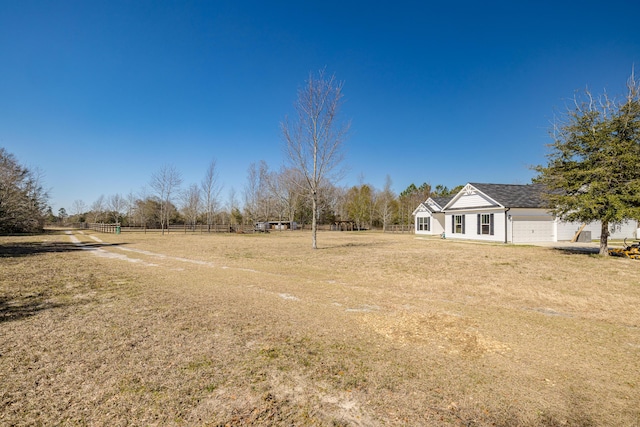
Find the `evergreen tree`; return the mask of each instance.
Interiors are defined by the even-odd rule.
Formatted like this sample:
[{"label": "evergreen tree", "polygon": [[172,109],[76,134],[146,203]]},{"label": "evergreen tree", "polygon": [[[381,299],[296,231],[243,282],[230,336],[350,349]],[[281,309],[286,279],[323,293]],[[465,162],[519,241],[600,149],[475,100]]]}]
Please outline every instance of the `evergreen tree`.
[{"label": "evergreen tree", "polygon": [[640,218],[640,89],[632,75],[627,84],[627,93],[624,99],[617,101],[605,95],[595,100],[587,90],[585,99],[575,101],[575,109],[567,112],[564,122],[554,127],[553,139],[547,165],[534,168],[539,174],[535,180],[545,185],[547,189],[547,201],[551,211],[564,220],[585,222],[601,221],[600,255],[608,254],[609,225],[627,220]]},{"label": "evergreen tree", "polygon": [[373,201],[373,196],[371,187],[363,183],[361,186],[354,186],[347,192],[347,210],[349,218],[355,221],[356,228],[359,230],[367,226],[365,225],[371,223],[371,213]]},{"label": "evergreen tree", "polygon": [[20,165],[14,156],[0,146],[0,233],[11,233],[34,232],[42,230],[47,210],[48,195],[42,186],[41,175]]}]

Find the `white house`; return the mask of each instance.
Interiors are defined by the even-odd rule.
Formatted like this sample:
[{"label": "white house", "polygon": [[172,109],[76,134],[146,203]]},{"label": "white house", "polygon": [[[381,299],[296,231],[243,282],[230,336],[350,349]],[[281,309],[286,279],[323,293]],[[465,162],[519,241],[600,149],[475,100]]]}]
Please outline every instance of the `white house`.
[{"label": "white house", "polygon": [[[436,202],[436,198],[430,199],[423,203],[414,211],[416,234],[445,234],[447,238],[491,241],[509,243],[548,242],[571,240],[583,224],[560,221],[546,210],[542,197],[542,187],[537,184],[520,185],[510,184],[492,184],[468,183],[463,189],[447,201]],[[637,221],[629,221],[610,226],[611,238],[634,238],[638,225]],[[599,221],[586,225],[583,229],[586,235],[591,234],[591,239],[599,239],[601,231]]]},{"label": "white house", "polygon": [[415,230],[416,234],[441,235],[445,230],[445,214],[443,208],[453,197],[431,197],[422,203],[414,210],[413,214],[415,217]]}]

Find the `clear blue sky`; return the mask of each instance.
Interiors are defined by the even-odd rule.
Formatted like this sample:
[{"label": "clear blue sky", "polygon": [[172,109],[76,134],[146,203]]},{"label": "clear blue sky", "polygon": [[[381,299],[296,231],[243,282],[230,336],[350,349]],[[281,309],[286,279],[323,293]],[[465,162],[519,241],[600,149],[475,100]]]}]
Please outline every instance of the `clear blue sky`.
[{"label": "clear blue sky", "polygon": [[423,182],[453,186],[467,182],[526,183],[534,176],[528,165],[544,163],[550,122],[577,90],[588,87],[595,92],[621,93],[633,66],[640,69],[640,1],[586,1],[416,2],[296,1],[54,1],[0,0],[0,144],[26,165],[43,169],[54,211],[63,206],[69,211],[77,198],[89,205],[99,196],[140,191],[163,164],[172,164],[183,173],[185,185],[200,182],[211,159],[216,158],[225,199],[233,187],[240,197],[250,163],[264,160],[276,170],[284,161],[279,124],[292,108],[296,93],[310,72],[324,68],[344,82],[345,102],[341,116],[352,121],[351,135],[346,146],[348,174],[340,185],[356,185],[361,178],[380,189],[389,174],[396,192]]}]

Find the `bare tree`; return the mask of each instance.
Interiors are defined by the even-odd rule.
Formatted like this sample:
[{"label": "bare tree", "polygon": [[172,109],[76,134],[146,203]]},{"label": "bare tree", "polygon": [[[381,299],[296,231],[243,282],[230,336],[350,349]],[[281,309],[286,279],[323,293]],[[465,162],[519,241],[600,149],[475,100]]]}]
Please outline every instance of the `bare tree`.
[{"label": "bare tree", "polygon": [[149,198],[148,190],[145,185],[140,191],[137,196],[138,197],[134,196],[134,202],[133,213],[140,226],[144,227],[145,233],[146,231],[148,220],[151,216],[147,209],[145,201]]},{"label": "bare tree", "polygon": [[121,194],[116,194],[109,197],[108,202],[108,208],[111,212],[114,218],[114,222],[119,223],[123,214],[126,209],[126,204],[127,204],[126,200]]},{"label": "bare tree", "polygon": [[273,201],[273,208],[278,216],[278,220],[282,221],[285,217],[291,224],[294,220],[296,206],[298,202],[300,185],[300,177],[295,170],[287,168],[283,168],[278,172],[271,172],[267,173],[264,180],[270,196]]},{"label": "bare tree", "polygon": [[321,218],[326,223],[327,221],[334,222],[337,218],[341,208],[340,204],[344,201],[342,198],[343,197],[344,189],[330,183],[326,182],[321,187],[319,201],[319,214],[318,218]]},{"label": "bare tree", "polygon": [[201,191],[198,185],[193,184],[181,194],[182,204],[182,210],[187,222],[194,231],[198,217],[202,209],[202,202]]},{"label": "bare tree", "polygon": [[101,195],[91,204],[91,210],[93,218],[93,223],[96,223],[103,219],[103,215],[105,210],[105,195]]},{"label": "bare tree", "polygon": [[267,163],[261,160],[259,169],[258,194],[258,217],[266,221],[271,220],[275,208],[276,200],[276,195],[271,192],[268,184],[270,172]]},{"label": "bare tree", "polygon": [[334,205],[334,211],[336,219],[343,220],[349,220],[349,215],[347,210],[348,202],[348,188],[334,187],[333,193]]},{"label": "bare tree", "polygon": [[76,217],[76,221],[81,222],[80,219],[82,215],[83,214],[84,214],[87,208],[83,200],[78,199],[73,201],[72,208],[72,215]]},{"label": "bare tree", "polygon": [[213,223],[214,217],[218,203],[218,198],[222,188],[219,182],[219,179],[216,160],[214,158],[210,163],[205,175],[201,183],[201,186],[208,231],[209,233],[211,230],[211,226]]},{"label": "bare tree", "polygon": [[392,184],[391,178],[388,174],[385,179],[384,189],[377,195],[377,200],[376,206],[379,217],[382,223],[383,228],[383,232],[386,231],[387,226],[391,220],[393,216],[393,208],[396,198],[391,188]]},{"label": "bare tree", "polygon": [[136,197],[132,190],[127,194],[126,199],[126,210],[127,224],[131,226],[134,222],[134,218],[136,203]]},{"label": "bare tree", "polygon": [[343,158],[342,147],[349,128],[349,123],[340,123],[337,119],[343,96],[342,91],[343,83],[336,81],[335,75],[325,76],[325,70],[321,70],[316,77],[311,72],[305,86],[298,91],[298,97],[294,105],[297,115],[295,121],[291,122],[286,118],[281,124],[288,160],[293,167],[297,169],[304,178],[305,190],[312,202],[312,248],[317,250],[317,227],[319,190],[324,181],[331,183],[339,179],[342,171],[338,168]]},{"label": "bare tree", "polygon": [[230,223],[232,225],[236,224],[241,225],[243,224],[242,215],[238,206],[238,202],[235,188],[231,187],[229,191],[228,202],[228,207]]},{"label": "bare tree", "polygon": [[286,168],[281,171],[278,178],[281,182],[280,186],[282,189],[282,197],[286,199],[286,203],[288,211],[288,219],[291,223],[294,221],[297,209],[301,204],[306,195],[301,193],[300,189],[304,188],[304,179],[296,169]]},{"label": "bare tree", "polygon": [[179,189],[182,182],[182,178],[180,172],[172,165],[164,165],[163,167],[152,175],[150,186],[155,192],[160,204],[160,221],[162,233],[164,236],[165,224],[167,228],[167,233],[169,233],[169,224],[170,212],[172,205],[172,201]]},{"label": "bare tree", "polygon": [[257,165],[253,162],[249,167],[247,173],[247,182],[244,189],[245,212],[252,222],[259,221],[268,221],[270,218],[273,201],[269,192],[267,183],[269,172],[268,165],[263,160]]},{"label": "bare tree", "polygon": [[243,192],[245,216],[248,216],[253,223],[257,219],[259,183],[259,174],[255,163],[252,163],[247,170],[247,180],[245,184]]}]

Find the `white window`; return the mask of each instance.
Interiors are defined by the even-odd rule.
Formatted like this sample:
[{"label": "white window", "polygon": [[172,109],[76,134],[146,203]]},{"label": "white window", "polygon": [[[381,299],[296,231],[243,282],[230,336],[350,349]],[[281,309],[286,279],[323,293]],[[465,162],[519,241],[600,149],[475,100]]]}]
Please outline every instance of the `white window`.
[{"label": "white window", "polygon": [[418,222],[417,227],[418,231],[430,231],[430,217],[418,217]]},{"label": "white window", "polygon": [[494,214],[477,214],[477,222],[478,234],[485,235],[494,235]]},{"label": "white window", "polygon": [[452,232],[455,234],[464,234],[465,232],[465,216],[463,215],[455,215],[453,216],[452,227]]}]

